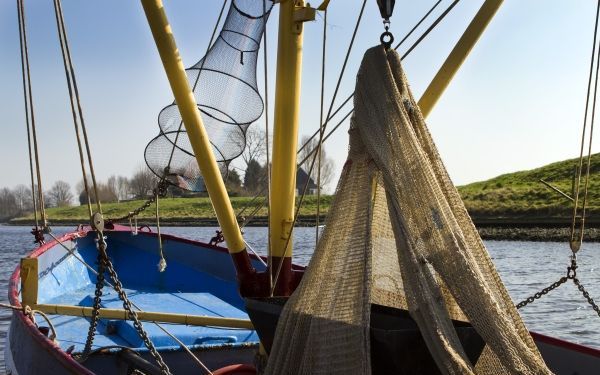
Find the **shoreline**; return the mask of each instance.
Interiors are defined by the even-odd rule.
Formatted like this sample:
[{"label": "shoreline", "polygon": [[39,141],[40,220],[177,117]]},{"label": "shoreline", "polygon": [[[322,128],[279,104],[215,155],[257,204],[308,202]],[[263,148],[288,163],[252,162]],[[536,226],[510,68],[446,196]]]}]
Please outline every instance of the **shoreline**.
[{"label": "shoreline", "polygon": [[[506,219],[494,221],[490,220],[475,221],[475,224],[482,239],[487,240],[510,241],[555,242],[564,242],[570,240],[570,225],[567,221],[526,222],[518,220],[512,223]],[[163,218],[160,223],[162,227],[219,227],[216,218]],[[596,225],[592,225],[585,228],[584,242],[600,242],[600,228]],[[298,216],[297,227],[314,227],[316,223],[314,216]],[[50,224],[54,226],[71,226],[75,227],[86,221],[60,220],[52,220]],[[268,223],[268,217],[257,217],[245,226],[254,227],[266,227]],[[13,221],[6,223],[0,223],[0,225],[15,226],[32,226],[35,222],[26,220]],[[155,221],[146,219],[142,219],[138,221],[138,226],[155,226]],[[323,216],[318,224],[325,223],[325,216]],[[122,223],[123,226],[129,223]]]}]

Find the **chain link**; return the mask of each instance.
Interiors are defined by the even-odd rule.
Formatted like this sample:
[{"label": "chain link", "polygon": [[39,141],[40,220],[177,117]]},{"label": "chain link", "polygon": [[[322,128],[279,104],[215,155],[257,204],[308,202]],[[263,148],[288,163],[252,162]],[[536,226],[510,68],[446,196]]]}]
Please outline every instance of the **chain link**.
[{"label": "chain link", "polygon": [[593,309],[600,318],[600,308],[590,296],[578,279],[579,278],[573,277],[573,281],[589,304],[591,305]]},{"label": "chain link", "polygon": [[89,355],[96,331],[101,305],[102,290],[104,283],[104,271],[108,271],[115,290],[123,303],[123,307],[137,332],[159,366],[163,375],[171,375],[171,372],[145,331],[142,324],[129,299],[120,281],[112,263],[106,252],[107,246],[105,239],[102,232],[98,232],[98,270],[95,294],[91,321],[83,353],[79,359],[80,362],[85,361]]},{"label": "chain link", "polygon": [[587,291],[581,283],[577,277],[576,271],[578,267],[576,260],[576,256],[574,254],[571,259],[571,265],[567,269],[567,275],[561,278],[549,286],[545,288],[517,304],[515,308],[519,309],[531,303],[552,291],[568,281],[570,278],[573,282],[596,313],[600,318],[600,308],[591,297]]},{"label": "chain link", "polygon": [[139,318],[125,292],[112,263],[104,250],[103,256],[104,256],[106,263],[106,268],[113,283],[113,286],[119,297],[123,303],[123,307],[127,312],[129,317],[133,323],[134,327],[160,368],[163,375],[170,375],[171,372],[145,331]]},{"label": "chain link", "polygon": [[[94,300],[91,319],[89,328],[83,352],[78,359],[80,362],[84,362],[90,354],[95,335],[95,333],[99,319],[99,310],[101,307],[101,298],[103,293],[102,291],[104,284],[104,274],[106,267],[106,263],[104,255],[106,248],[106,244],[103,239],[98,241],[98,248],[99,250],[97,259],[98,263],[98,269]],[[99,238],[102,238],[102,234],[99,234]],[[103,251],[100,247],[104,247]]]},{"label": "chain link", "polygon": [[519,309],[531,303],[552,291],[568,281],[568,277],[564,276],[557,281],[553,283],[549,286],[543,289],[539,292],[537,292],[533,295],[527,298],[516,305],[516,308]]},{"label": "chain link", "polygon": [[157,197],[163,198],[166,196],[168,187],[169,185],[167,179],[161,179],[158,183],[155,189],[153,189],[153,195],[149,198],[139,207],[130,212],[126,215],[117,218],[109,219],[108,222],[116,222],[128,220],[138,215],[152,205],[156,201]]}]

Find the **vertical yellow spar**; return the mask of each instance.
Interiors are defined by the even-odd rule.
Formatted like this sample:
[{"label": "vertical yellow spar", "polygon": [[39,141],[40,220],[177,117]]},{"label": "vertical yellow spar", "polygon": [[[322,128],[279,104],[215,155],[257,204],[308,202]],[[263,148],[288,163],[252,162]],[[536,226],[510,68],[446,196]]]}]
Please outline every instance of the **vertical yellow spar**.
[{"label": "vertical yellow spar", "polygon": [[234,261],[239,278],[243,279],[244,275],[255,272],[250,264],[245,245],[221,175],[207,134],[194,96],[187,79],[184,66],[179,54],[172,31],[167,19],[161,0],[141,0],[144,10],[156,44],[191,144],[208,192],[230,253]]},{"label": "vertical yellow spar", "polygon": [[302,60],[303,23],[294,19],[296,8],[304,5],[304,1],[284,0],[280,2],[278,47],[276,79],[273,142],[272,170],[269,226],[270,224],[271,264],[273,275],[277,274],[279,264],[283,262],[276,286],[275,295],[289,295],[291,291],[291,270],[292,240],[288,241],[291,231],[295,208],[296,158],[299,121],[299,112]]},{"label": "vertical yellow spar", "polygon": [[463,63],[478,40],[502,4],[504,0],[486,0],[465,31],[420,99],[418,103],[424,117],[428,116],[458,70]]}]

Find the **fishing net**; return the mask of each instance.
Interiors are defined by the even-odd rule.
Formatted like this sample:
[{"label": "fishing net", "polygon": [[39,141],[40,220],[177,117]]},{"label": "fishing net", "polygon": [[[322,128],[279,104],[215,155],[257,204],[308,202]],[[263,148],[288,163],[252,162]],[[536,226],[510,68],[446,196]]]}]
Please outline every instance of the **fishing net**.
[{"label": "fishing net", "polygon": [[[356,83],[355,112],[351,123],[349,155],[339,182],[323,235],[300,285],[285,306],[278,325],[266,372],[272,374],[370,374],[372,370],[371,345],[371,315],[374,304],[408,310],[440,372],[451,374],[550,374],[515,308],[438,154],[420,111],[409,89],[397,52],[376,47],[366,51]],[[468,358],[452,320],[469,322],[486,345],[475,363]]]},{"label": "fishing net", "polygon": [[[246,132],[248,127],[261,116],[264,108],[263,102],[257,87],[256,75],[257,61],[261,40],[272,5],[272,0],[233,0],[222,28],[216,40],[207,53],[201,60],[186,71],[191,86],[216,158],[222,170],[226,172],[231,161],[243,153],[246,144]],[[146,164],[158,177],[164,177],[172,184],[191,191],[204,191],[205,187],[177,106],[174,102],[162,110],[157,118],[161,133],[149,142],[145,151]]]}]

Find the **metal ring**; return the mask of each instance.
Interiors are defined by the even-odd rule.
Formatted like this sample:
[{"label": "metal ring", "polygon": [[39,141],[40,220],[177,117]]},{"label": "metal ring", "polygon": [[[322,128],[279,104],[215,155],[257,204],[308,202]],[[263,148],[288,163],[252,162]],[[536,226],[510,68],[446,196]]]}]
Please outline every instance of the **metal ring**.
[{"label": "metal ring", "polygon": [[[393,34],[390,32],[386,30],[385,32],[381,34],[380,40],[386,49],[389,49],[391,46],[394,40]],[[388,38],[387,42],[386,39],[386,38]]]}]

